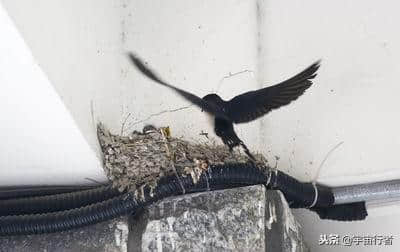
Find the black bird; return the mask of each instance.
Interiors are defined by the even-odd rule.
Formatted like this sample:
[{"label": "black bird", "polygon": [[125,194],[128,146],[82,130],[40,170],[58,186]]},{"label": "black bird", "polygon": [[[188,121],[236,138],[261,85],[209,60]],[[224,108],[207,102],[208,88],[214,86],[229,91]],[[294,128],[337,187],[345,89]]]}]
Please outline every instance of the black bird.
[{"label": "black bird", "polygon": [[245,144],[239,139],[234,130],[233,124],[250,122],[266,114],[272,110],[286,105],[295,100],[305,92],[312,84],[311,80],[316,77],[316,73],[321,64],[319,60],[298,74],[291,78],[276,85],[244,93],[237,96],[226,102],[216,94],[209,94],[201,98],[197,96],[171,85],[162,80],[151,70],[136,56],[130,53],[129,57],[138,70],[152,80],[162,85],[169,87],[188,100],[210,114],[214,117],[214,130],[217,136],[221,138],[224,144],[228,146],[231,152],[234,147],[241,145],[249,157],[254,160],[254,158],[249,151]]}]

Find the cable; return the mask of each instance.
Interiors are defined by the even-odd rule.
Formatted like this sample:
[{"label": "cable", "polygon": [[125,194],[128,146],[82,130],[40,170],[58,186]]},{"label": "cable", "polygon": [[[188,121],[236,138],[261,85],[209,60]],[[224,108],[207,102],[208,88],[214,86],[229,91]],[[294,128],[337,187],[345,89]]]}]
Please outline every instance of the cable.
[{"label": "cable", "polygon": [[204,173],[200,176],[199,180],[195,185],[190,176],[177,178],[176,176],[171,176],[160,179],[157,186],[153,190],[148,186],[144,187],[143,194],[136,198],[130,193],[126,193],[104,201],[74,209],[63,211],[39,214],[21,215],[12,215],[0,217],[0,236],[11,235],[21,235],[47,233],[67,230],[92,224],[111,219],[126,214],[133,213],[139,209],[165,197],[182,194],[182,189],[179,182],[180,179],[185,187],[187,193],[199,192],[207,190],[207,183],[210,190],[223,189],[242,186],[258,184],[262,184],[266,182],[265,177],[261,170],[251,164],[232,164],[228,165],[214,166],[209,169],[209,176]]},{"label": "cable", "polygon": [[96,188],[67,193],[56,194],[52,195],[28,197],[23,198],[9,199],[0,201],[0,216],[29,214],[46,213],[61,211],[76,208],[106,200],[122,194],[122,193],[108,185],[109,186],[100,186]]},{"label": "cable", "polygon": [[258,167],[252,163],[230,163],[221,165],[213,165],[203,172],[195,184],[191,176],[168,176],[160,179],[154,189],[146,185],[142,191],[136,194],[129,192],[121,193],[109,186],[102,186],[95,189],[56,195],[0,200],[0,209],[3,216],[0,216],[0,236],[36,234],[63,231],[104,221],[123,215],[134,213],[146,206],[161,199],[176,195],[184,194],[182,187],[188,193],[200,192],[260,184],[264,184],[269,189],[279,190],[283,193],[291,208],[307,208],[311,206],[310,210],[315,212],[322,218],[348,221],[365,219],[367,215],[364,202],[335,205],[332,189],[318,184],[302,183],[280,171],[272,171],[264,167]]}]

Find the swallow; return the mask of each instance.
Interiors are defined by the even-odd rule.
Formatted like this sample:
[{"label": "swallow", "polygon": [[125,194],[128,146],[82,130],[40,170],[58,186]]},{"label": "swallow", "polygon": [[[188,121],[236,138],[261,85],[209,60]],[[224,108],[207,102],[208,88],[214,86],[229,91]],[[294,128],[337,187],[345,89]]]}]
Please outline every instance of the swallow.
[{"label": "swallow", "polygon": [[287,105],[299,97],[313,84],[312,80],[316,77],[316,73],[320,66],[320,59],[298,74],[278,84],[238,95],[228,101],[223,100],[221,97],[214,93],[208,94],[202,98],[174,86],[164,81],[138,57],[129,52],[129,58],[137,69],[148,78],[156,82],[173,90],[187,100],[199,107],[210,115],[214,121],[214,131],[217,136],[220,137],[224,144],[228,146],[231,152],[235,146],[241,146],[250,159],[255,160],[255,159],[241,139],[237,136],[234,130],[233,124],[246,123],[258,119],[273,110],[281,107]]}]

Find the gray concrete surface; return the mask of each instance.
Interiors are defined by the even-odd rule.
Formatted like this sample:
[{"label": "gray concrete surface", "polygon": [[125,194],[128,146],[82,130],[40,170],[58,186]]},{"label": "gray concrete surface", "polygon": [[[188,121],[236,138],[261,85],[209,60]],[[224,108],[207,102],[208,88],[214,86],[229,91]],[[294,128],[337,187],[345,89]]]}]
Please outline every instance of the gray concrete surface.
[{"label": "gray concrete surface", "polygon": [[282,194],[277,191],[267,191],[263,185],[246,187],[219,191],[200,193],[168,198],[161,201],[128,218],[122,218],[99,224],[66,232],[44,235],[0,237],[0,252],[28,252],[32,251],[61,252],[69,252],[80,251],[87,252],[162,251],[244,251],[308,251],[303,240],[300,226],[294,218]]},{"label": "gray concrete surface", "polygon": [[207,192],[166,199],[148,208],[141,213],[130,218],[129,251],[307,251],[302,238],[301,231],[281,193],[276,191],[266,191],[264,186],[252,186],[248,187],[212,192]]}]

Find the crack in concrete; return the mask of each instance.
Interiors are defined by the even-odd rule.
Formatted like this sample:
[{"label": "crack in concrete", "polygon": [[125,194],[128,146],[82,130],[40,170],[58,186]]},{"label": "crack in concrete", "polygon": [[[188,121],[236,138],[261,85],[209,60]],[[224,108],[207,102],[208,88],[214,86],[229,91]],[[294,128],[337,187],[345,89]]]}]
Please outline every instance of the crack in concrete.
[{"label": "crack in concrete", "polygon": [[187,109],[191,107],[193,105],[189,105],[189,106],[180,107],[175,109],[164,110],[157,113],[151,114],[147,117],[144,119],[139,120],[132,123],[127,126],[126,129],[127,130],[131,129],[134,126],[140,123],[146,122],[147,121],[154,117],[159,116],[166,113],[171,113]]},{"label": "crack in concrete", "polygon": [[246,69],[238,72],[234,72],[236,73],[229,72],[229,74],[225,76],[223,76],[219,82],[219,84],[216,91],[215,92],[217,93],[221,87],[224,80],[227,79],[231,78],[238,75],[245,73],[254,73],[254,71]]},{"label": "crack in concrete", "polygon": [[243,73],[254,73],[254,71],[246,69],[246,70],[241,71],[233,73],[229,72],[229,74],[223,77],[221,80],[222,81],[225,79],[227,79]]}]

